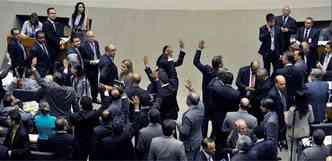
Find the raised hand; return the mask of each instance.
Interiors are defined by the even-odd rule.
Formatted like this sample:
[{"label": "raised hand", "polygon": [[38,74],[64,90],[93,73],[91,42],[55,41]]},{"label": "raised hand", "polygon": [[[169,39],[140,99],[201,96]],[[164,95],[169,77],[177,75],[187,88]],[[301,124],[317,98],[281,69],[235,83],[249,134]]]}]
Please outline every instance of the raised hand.
[{"label": "raised hand", "polygon": [[143,61],[145,66],[149,65],[149,60],[147,56],[144,56]]},{"label": "raised hand", "polygon": [[131,102],[134,106],[135,111],[136,110],[139,110],[140,104],[140,100],[138,96],[133,96],[131,100]]}]

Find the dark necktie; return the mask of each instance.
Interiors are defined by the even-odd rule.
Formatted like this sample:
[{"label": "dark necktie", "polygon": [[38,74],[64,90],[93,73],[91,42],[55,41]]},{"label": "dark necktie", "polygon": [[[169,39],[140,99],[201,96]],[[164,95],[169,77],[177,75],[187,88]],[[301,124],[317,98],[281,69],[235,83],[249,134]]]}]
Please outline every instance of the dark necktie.
[{"label": "dark necktie", "polygon": [[305,29],[306,31],[305,30],[305,35],[304,40],[307,41],[309,36],[309,29]]},{"label": "dark necktie", "polygon": [[96,60],[97,58],[96,54],[96,50],[95,43],[94,42],[90,42],[90,46],[93,52],[93,59]]}]

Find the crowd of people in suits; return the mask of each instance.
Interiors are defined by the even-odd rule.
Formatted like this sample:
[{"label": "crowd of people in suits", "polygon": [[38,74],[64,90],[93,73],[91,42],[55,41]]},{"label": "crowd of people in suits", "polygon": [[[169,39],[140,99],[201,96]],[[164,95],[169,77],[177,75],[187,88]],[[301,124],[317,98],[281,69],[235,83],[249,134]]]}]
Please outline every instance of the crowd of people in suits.
[{"label": "crowd of people in suits", "polygon": [[[327,39],[324,53],[319,56],[317,52],[320,30],[314,27],[314,20],[310,17],[306,18],[303,27],[298,28],[296,21],[291,15],[289,6],[283,7],[281,16],[275,16],[271,13],[266,15],[266,24],[259,29],[259,40],[261,44],[258,54],[262,55],[263,65],[256,59],[248,65],[240,68],[235,82],[237,89],[232,86],[234,76],[224,65],[223,55],[217,55],[212,58],[211,64],[203,64],[201,60],[206,46],[205,41],[199,41],[192,64],[202,73],[202,92],[196,91],[190,81],[185,82],[188,93],[186,100],[187,109],[178,120],[179,106],[177,100],[179,85],[177,67],[181,66],[186,55],[184,41],[179,41],[179,57],[175,60],[172,46],[165,45],[156,62],[156,70],[147,57],[144,57],[145,72],[150,83],[145,90],[140,84],[142,76],[134,71],[133,62],[129,59],[122,60],[119,69],[114,60],[117,50],[114,44],[106,45],[104,54],[101,54],[99,43],[89,25],[84,3],[78,2],[69,22],[72,32],[70,37],[71,47],[67,49],[65,56],[58,55],[65,43],[58,33],[55,8],[47,8],[48,19],[43,23],[39,22],[37,13],[33,13],[30,20],[24,23],[22,30],[13,27],[7,49],[11,61],[0,73],[1,80],[11,71],[16,78],[7,89],[0,87],[1,104],[0,111],[0,133],[6,132],[4,143],[0,145],[0,160],[25,160],[36,159],[36,150],[49,159],[58,160],[145,160],[212,161],[216,160],[233,161],[267,161],[280,159],[279,152],[283,149],[288,149],[290,161],[322,161],[332,154],[331,149],[324,145],[325,132],[320,129],[310,132],[310,125],[314,123],[322,123],[331,121],[326,115],[332,84],[327,83],[332,80],[332,28],[323,32],[323,40]],[[16,89],[35,91],[33,99],[39,103],[39,110],[35,115],[24,110],[22,101],[13,94]],[[28,52],[21,42],[22,35],[36,38],[34,46]],[[313,146],[303,149],[301,139],[312,136]],[[33,147],[28,134],[38,134],[38,141]],[[208,135],[210,120],[212,123],[211,134]]]}]

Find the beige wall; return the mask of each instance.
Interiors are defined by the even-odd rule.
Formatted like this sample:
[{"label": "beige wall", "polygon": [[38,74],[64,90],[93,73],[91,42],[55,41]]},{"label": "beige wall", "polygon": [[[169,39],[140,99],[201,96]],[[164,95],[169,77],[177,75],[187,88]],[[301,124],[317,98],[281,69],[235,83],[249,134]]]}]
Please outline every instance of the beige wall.
[{"label": "beige wall", "polygon": [[[125,58],[129,58],[134,61],[135,69],[144,76],[142,58],[145,55],[149,56],[154,62],[159,54],[163,45],[169,44],[176,48],[178,39],[183,39],[187,50],[187,55],[185,59],[184,65],[178,68],[179,77],[181,81],[179,95],[180,106],[184,106],[185,91],[182,83],[187,79],[191,79],[196,88],[200,90],[201,84],[201,75],[192,64],[193,55],[198,41],[204,39],[207,43],[207,48],[204,52],[203,61],[209,63],[212,57],[217,54],[223,54],[226,66],[233,72],[237,73],[239,67],[248,64],[252,59],[260,58],[257,53],[259,45],[258,36],[258,29],[264,22],[265,15],[268,11],[279,15],[280,9],[269,10],[265,9],[249,10],[201,10],[197,11],[191,10],[148,10],[126,9],[102,8],[97,8],[89,7],[89,15],[93,20],[93,29],[96,33],[99,40],[103,47],[111,41],[117,45],[118,51],[116,62],[118,63]],[[46,9],[50,5],[0,1],[0,34],[4,36],[14,24],[16,14],[29,14],[34,11],[41,15],[45,15]],[[331,6],[330,4],[325,7],[303,8],[297,8],[293,5],[293,14],[297,20],[302,21],[307,16],[311,16],[319,20],[331,20]],[[58,16],[67,16],[71,14],[73,6],[60,6],[56,5]],[[5,41],[1,39],[0,46],[1,55],[3,55],[5,48]],[[143,85],[147,85],[147,79],[144,79]]]}]

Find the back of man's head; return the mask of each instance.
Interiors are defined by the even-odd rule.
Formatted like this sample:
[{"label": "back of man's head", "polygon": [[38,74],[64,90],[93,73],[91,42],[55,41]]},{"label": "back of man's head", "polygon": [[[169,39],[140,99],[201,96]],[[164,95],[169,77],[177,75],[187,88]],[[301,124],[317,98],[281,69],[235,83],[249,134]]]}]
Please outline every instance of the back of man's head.
[{"label": "back of man's head", "polygon": [[218,69],[223,67],[223,59],[222,55],[216,55],[218,56],[214,56],[212,59],[212,62],[211,62],[213,69]]},{"label": "back of man's head", "polygon": [[133,83],[136,83],[134,84],[139,85],[141,81],[141,76],[137,73],[133,73],[132,75],[132,79]]},{"label": "back of man's head", "polygon": [[233,80],[233,74],[231,72],[223,71],[218,71],[217,75],[223,82],[223,83],[231,85],[229,84],[232,84]]},{"label": "back of man's head", "polygon": [[93,109],[92,100],[89,96],[83,96],[82,98],[81,96],[80,102],[81,108],[86,111],[91,110]]},{"label": "back of man's head", "polygon": [[248,110],[249,106],[250,108],[250,103],[249,99],[244,97],[245,98],[242,98],[240,102],[239,107],[241,110],[246,110],[244,111]]},{"label": "back of man's head", "polygon": [[311,79],[314,80],[321,80],[322,78],[322,71],[320,70],[321,69],[316,68],[312,69],[312,70],[310,74]]},{"label": "back of man's head", "polygon": [[237,141],[237,146],[236,144],[237,148],[241,151],[239,152],[247,152],[251,149],[252,145],[252,141],[250,137],[245,135],[243,135],[239,137]]},{"label": "back of man's head", "polygon": [[293,53],[289,51],[287,51],[284,53],[285,59],[286,59],[288,63],[293,64],[295,63],[295,58]]},{"label": "back of man's head", "polygon": [[102,112],[100,117],[101,117],[102,122],[107,123],[111,121],[112,120],[111,113],[107,110],[106,110]]},{"label": "back of man's head", "polygon": [[162,126],[162,130],[164,135],[167,136],[171,136],[173,133],[176,127],[176,122],[174,120],[168,119],[166,120],[164,120]]},{"label": "back of man's head", "polygon": [[261,102],[261,106],[272,111],[276,110],[275,109],[274,105],[274,101],[270,98],[264,98]]},{"label": "back of man's head", "polygon": [[57,118],[55,125],[56,130],[58,131],[62,131],[66,130],[67,122],[64,118]]},{"label": "back of man's head", "polygon": [[192,106],[190,105],[194,105],[194,106],[199,104],[200,100],[200,96],[196,93],[192,92],[190,92],[187,97],[187,105]]},{"label": "back of man's head", "polygon": [[158,109],[153,109],[155,108],[152,109],[148,112],[149,120],[151,123],[156,123],[160,122],[160,113]]},{"label": "back of man's head", "polygon": [[63,85],[63,81],[64,79],[62,74],[58,72],[55,72],[53,76],[53,81],[59,85]]},{"label": "back of man's head", "polygon": [[322,129],[318,129],[314,131],[313,134],[313,141],[315,144],[320,146],[324,144],[323,143],[325,138],[325,133]]}]

